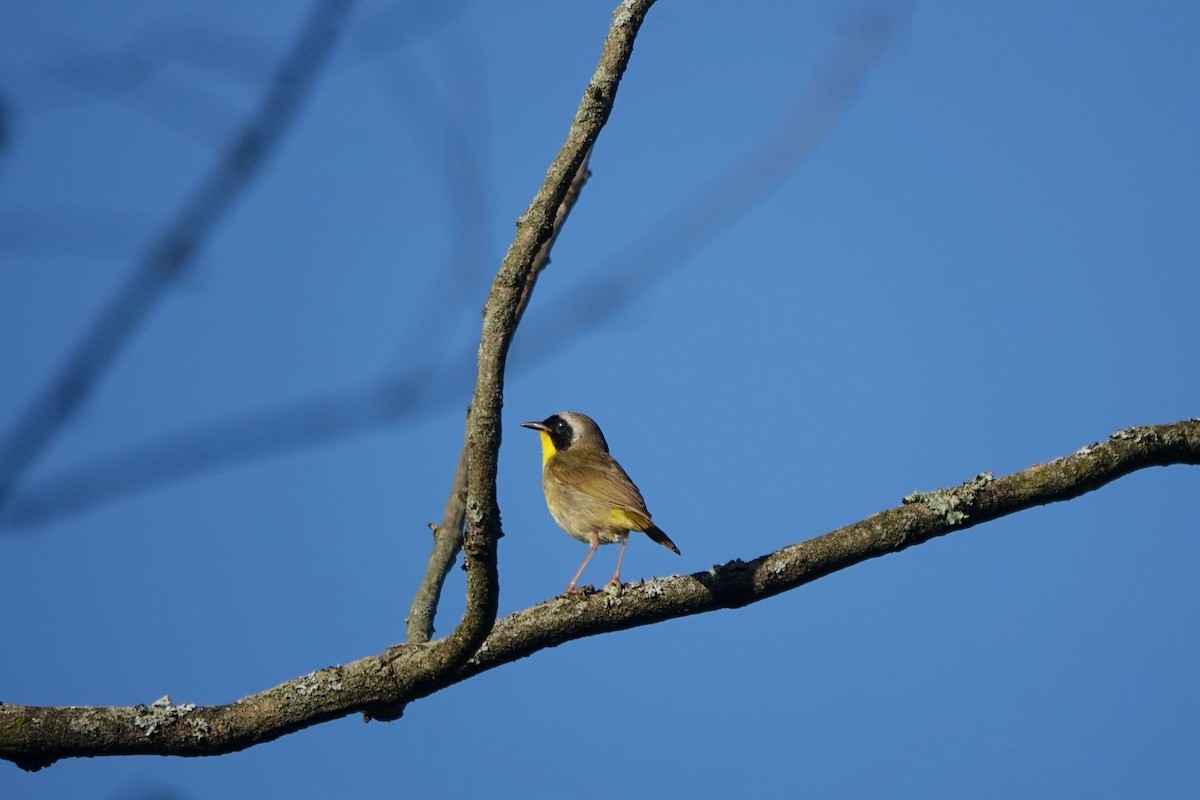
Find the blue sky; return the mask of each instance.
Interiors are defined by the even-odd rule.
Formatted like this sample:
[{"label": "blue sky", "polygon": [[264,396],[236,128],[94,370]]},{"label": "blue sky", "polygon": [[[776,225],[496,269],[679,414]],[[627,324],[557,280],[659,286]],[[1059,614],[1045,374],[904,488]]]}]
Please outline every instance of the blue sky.
[{"label": "blue sky", "polygon": [[[1200,148],[1200,11],[1193,3],[924,3],[898,8],[887,49],[817,147],[727,225],[685,231],[682,258],[666,261],[646,242],[767,133],[827,60],[856,11],[838,3],[663,3],[652,9],[592,164],[593,175],[553,253],[512,351],[500,463],[502,615],[561,593],[585,550],[554,526],[540,497],[538,440],[516,424],[570,408],[595,416],[682,557],[635,538],[623,570],[629,580],[750,558],[897,505],[904,495],[1047,461],[1130,426],[1200,415]],[[608,29],[610,2],[474,4],[433,16],[420,5],[363,3],[291,130],[179,282],[163,295],[77,415],[29,471],[0,531],[0,602],[7,611],[0,702],[47,704],[221,703],[397,643],[454,472],[483,297],[514,229],[563,137]],[[754,606],[567,644],[424,699],[388,726],[347,718],[219,759],[122,758],[63,762],[34,775],[0,767],[3,798],[311,798],[381,793],[542,797],[595,793],[852,797],[1194,797],[1200,789],[1197,486],[1195,469],[1147,470],[1071,503],[1030,511],[842,572]],[[0,165],[0,430],[11,425],[202,177],[255,101],[303,18],[300,3],[42,3],[0,10],[0,94],[6,130]],[[362,406],[339,407],[355,432],[263,453],[42,519],[33,505],[79,468],[112,477],[111,456],[179,433],[332,397],[429,364],[416,411],[385,425],[360,425]],[[453,571],[438,626],[448,632],[462,607],[462,573]],[[568,323],[597,313],[606,278],[628,288],[586,331]],[[584,578],[603,583],[617,554],[603,548]]]}]

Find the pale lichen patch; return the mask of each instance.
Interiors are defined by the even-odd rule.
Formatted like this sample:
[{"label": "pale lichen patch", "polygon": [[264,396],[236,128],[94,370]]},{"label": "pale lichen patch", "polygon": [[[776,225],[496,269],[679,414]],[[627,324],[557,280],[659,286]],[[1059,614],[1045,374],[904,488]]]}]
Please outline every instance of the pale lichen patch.
[{"label": "pale lichen patch", "polygon": [[142,730],[147,737],[153,735],[158,728],[171,723],[186,716],[196,710],[197,706],[193,703],[174,705],[168,695],[164,695],[149,706],[141,706],[137,707],[138,715],[133,721],[134,726]]},{"label": "pale lichen patch", "polygon": [[994,478],[992,474],[985,472],[957,487],[936,490],[932,492],[914,492],[903,498],[903,504],[912,504],[921,503],[953,525],[959,524],[967,519],[968,515],[963,509],[971,505],[980,489],[992,482]]}]

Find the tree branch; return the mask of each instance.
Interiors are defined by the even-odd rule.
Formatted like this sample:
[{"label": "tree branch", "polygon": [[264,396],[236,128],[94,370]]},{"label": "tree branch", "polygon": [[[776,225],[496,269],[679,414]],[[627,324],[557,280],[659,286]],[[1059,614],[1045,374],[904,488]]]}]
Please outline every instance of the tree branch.
[{"label": "tree branch", "polygon": [[406,622],[406,638],[409,643],[429,642],[434,632],[434,621],[444,582],[462,548],[466,512],[467,466],[469,453],[466,432],[460,452],[441,524],[431,524],[434,542],[425,573],[411,604]]},{"label": "tree branch", "polygon": [[1200,419],[1165,425],[1137,427],[1116,432],[1105,442],[1088,445],[1074,454],[997,479],[985,474],[954,488],[910,495],[902,505],[807,541],[787,546],[747,562],[734,560],[702,572],[626,585],[620,594],[597,593],[551,600],[499,620],[475,655],[457,668],[444,669],[417,683],[406,679],[410,674],[429,671],[431,659],[437,659],[438,644],[401,645],[344,666],[329,667],[225,706],[173,705],[167,697],[147,707],[43,707],[0,705],[0,757],[32,771],[67,757],[142,754],[197,756],[230,753],[330,719],[383,707],[398,707],[488,670],[572,640],[720,609],[741,607],[803,585],[850,566],[1033,507],[1070,500],[1143,468],[1181,464],[1200,465]]},{"label": "tree branch", "polygon": [[413,687],[414,696],[424,696],[424,683],[434,684],[477,650],[493,626],[498,605],[497,543],[502,534],[496,486],[504,377],[507,355],[527,299],[527,288],[539,256],[553,234],[558,210],[612,110],[619,84],[632,55],[633,44],[645,16],[655,0],[625,0],[617,8],[597,68],[589,82],[566,139],[527,211],[518,220],[518,231],[494,280],[484,311],[476,384],[467,422],[467,486],[463,549],[467,574],[467,609],[457,628],[446,639],[433,643],[440,656],[428,662],[438,667],[422,674]]},{"label": "tree branch", "polygon": [[[458,460],[450,494],[444,512],[443,522],[439,525],[431,525],[434,535],[434,546],[423,578],[412,603],[406,624],[408,641],[414,643],[429,641],[434,631],[433,624],[443,584],[462,547],[465,512],[468,448],[468,438],[464,435],[464,443]],[[527,306],[540,273],[550,263],[550,253],[554,243],[590,174],[588,167],[589,153],[579,167],[556,213],[553,232],[539,250],[526,280],[518,305],[514,326],[518,324]]]}]

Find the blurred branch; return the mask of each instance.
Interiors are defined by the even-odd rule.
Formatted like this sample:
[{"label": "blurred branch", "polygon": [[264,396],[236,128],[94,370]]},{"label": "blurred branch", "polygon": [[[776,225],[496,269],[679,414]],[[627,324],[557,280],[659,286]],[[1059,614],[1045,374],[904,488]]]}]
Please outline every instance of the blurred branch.
[{"label": "blurred branch", "polygon": [[346,57],[347,61],[369,60],[394,51],[397,46],[411,42],[443,27],[451,19],[461,14],[475,0],[446,0],[442,2],[430,3],[423,0],[406,0],[402,2],[395,2],[364,11],[350,35],[352,50]]},{"label": "blurred branch", "polygon": [[433,379],[434,366],[414,366],[403,376],[374,382],[340,393],[304,400],[191,428],[92,462],[15,494],[3,514],[3,521],[10,526],[30,526],[84,510],[134,491],[143,491],[196,474],[300,448],[305,448],[374,428],[399,418],[433,410],[433,398],[443,396],[466,380],[466,364],[461,368]]},{"label": "blurred branch", "polygon": [[419,61],[401,50],[386,61],[376,60],[372,70],[386,97],[418,138],[417,149],[442,163],[437,185],[446,199],[446,260],[436,274],[443,288],[432,292],[442,300],[424,304],[424,317],[412,321],[401,341],[404,352],[426,354],[437,350],[464,311],[477,309],[479,279],[484,277],[483,267],[492,256],[491,238],[486,220],[491,217],[488,200],[491,194],[484,162],[482,141],[490,125],[487,104],[480,99],[461,111],[450,102],[469,94],[465,87],[486,85],[486,72],[476,53],[480,46],[470,25],[436,50],[444,65],[443,76],[455,83],[453,87],[439,92],[438,81],[421,67]]},{"label": "blurred branch", "polygon": [[269,42],[199,20],[173,20],[148,23],[121,46],[100,51],[84,43],[64,42],[58,46],[68,52],[43,64],[26,70],[33,78],[24,80],[22,108],[24,112],[61,108],[100,98],[122,104],[205,144],[223,140],[239,115],[227,100],[198,85],[180,80],[176,66],[200,68],[228,82],[260,84],[269,80],[271,71],[278,59]]},{"label": "blurred branch", "polygon": [[[541,322],[525,338],[528,343],[512,366],[517,373],[535,357],[540,362],[554,351],[571,345],[585,332],[618,313],[642,293],[649,282],[662,279],[765,198],[799,168],[845,112],[901,25],[903,11],[863,18],[846,27],[810,81],[795,94],[774,126],[665,220],[596,267],[580,273],[600,276],[575,287],[567,298],[550,304]],[[20,493],[1,522],[13,526],[29,526],[85,510],[104,502],[244,460],[294,450],[444,409],[468,379],[462,365],[470,362],[473,351],[450,358],[448,369],[437,370],[425,363],[344,392],[198,426],[146,445],[131,448],[46,478]]]},{"label": "blurred branch", "polygon": [[148,23],[121,45],[103,50],[62,32],[55,38],[53,57],[7,69],[7,82],[15,97],[14,107],[23,115],[67,108],[100,99],[122,104],[205,144],[225,140],[240,116],[230,103],[206,89],[204,85],[185,80],[186,70],[223,80],[222,87],[234,82],[259,85],[270,79],[272,69],[279,60],[272,44],[255,37],[212,25],[203,19],[177,19]]},{"label": "blurred branch", "polygon": [[10,136],[9,129],[9,113],[8,104],[5,96],[0,94],[0,156],[8,148]]},{"label": "blurred branch", "polygon": [[0,507],[10,498],[15,484],[86,399],[105,370],[163,292],[189,266],[205,240],[263,164],[292,121],[326,59],[352,4],[351,0],[320,0],[312,9],[294,48],[282,63],[261,105],[165,231],[149,248],[125,282],[93,322],[75,349],[46,387],[34,397],[0,446]]},{"label": "blurred branch", "polygon": [[[111,96],[133,90],[175,65],[200,66],[233,81],[258,82],[268,78],[273,63],[277,58],[271,43],[260,38],[213,25],[202,19],[185,19],[177,17],[166,21],[155,20],[141,28],[123,44],[110,50],[95,51],[82,44],[62,43],[72,51],[47,61],[37,71],[60,83],[89,95]],[[310,28],[309,33],[321,34]]]},{"label": "blurred branch", "polygon": [[[99,97],[114,99],[160,79],[173,66],[201,68],[228,82],[258,84],[267,78],[278,57],[273,43],[259,37],[212,24],[207,18],[179,15],[167,20],[153,20],[133,34],[123,45],[102,51],[75,41],[56,42],[56,49],[69,52],[19,70],[19,107],[25,112],[64,107]],[[433,4],[416,0],[405,0],[363,10],[343,34],[343,20],[330,18],[330,27],[325,32],[309,28],[310,33],[349,40],[338,57],[327,64],[326,71],[333,71],[383,56],[438,30],[468,7],[472,0],[450,0]],[[82,94],[69,100],[55,94],[54,89],[65,86]]]},{"label": "blurred branch", "polygon": [[796,588],[848,567],[1037,506],[1070,500],[1144,468],[1177,464],[1200,465],[1200,419],[1165,425],[1137,427],[1116,432],[1106,442],[1091,444],[1070,455],[997,479],[985,474],[954,488],[913,494],[901,505],[813,539],[788,546],[748,562],[736,560],[700,572],[626,585],[620,594],[599,593],[551,600],[499,620],[473,659],[418,686],[405,682],[405,666],[436,649],[436,645],[405,645],[342,666],[326,668],[224,706],[174,705],[166,698],[148,707],[37,707],[0,704],[0,757],[32,771],[69,757],[141,754],[196,756],[233,752],[324,721],[383,706],[399,707],[478,674],[572,640],[726,608],[738,608]]},{"label": "blurred branch", "polygon": [[[429,559],[426,572],[418,588],[407,619],[407,642],[414,643],[429,641],[434,631],[433,625],[444,582],[462,547],[466,511],[468,440],[465,436],[463,442],[442,524],[431,526],[434,536],[434,546]],[[514,327],[519,323],[528,304],[540,273],[550,262],[549,254],[579,195],[590,174],[588,168],[590,150],[579,166],[565,196],[557,209],[552,233],[538,251],[524,284],[518,303]]]}]

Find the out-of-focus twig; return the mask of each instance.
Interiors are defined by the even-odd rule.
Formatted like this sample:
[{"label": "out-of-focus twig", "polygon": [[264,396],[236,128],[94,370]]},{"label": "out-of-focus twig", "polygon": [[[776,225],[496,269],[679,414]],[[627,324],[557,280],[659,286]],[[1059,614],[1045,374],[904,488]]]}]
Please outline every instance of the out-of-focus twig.
[{"label": "out-of-focus twig", "polygon": [[115,209],[87,209],[76,207],[63,207],[49,213],[26,207],[8,206],[0,216],[0,258],[34,258],[100,261],[125,261],[128,257],[133,243],[144,240],[147,232],[154,229],[148,215],[128,213]]},{"label": "out-of-focus twig", "polygon": [[[372,72],[398,115],[419,139],[418,150],[439,165],[434,194],[442,194],[446,204],[445,257],[436,269],[437,288],[430,291],[434,301],[423,304],[424,312],[416,315],[401,338],[396,363],[404,363],[415,354],[425,355],[442,350],[446,335],[470,312],[478,313],[478,296],[486,281],[488,261],[494,257],[488,223],[490,190],[488,171],[484,166],[484,144],[489,126],[488,104],[479,96],[462,108],[458,104],[471,93],[467,88],[486,84],[486,69],[476,52],[481,46],[473,26],[466,22],[451,36],[442,37],[444,44],[434,49],[443,65],[441,80],[427,72],[418,59],[403,50],[372,63]],[[450,81],[453,88],[441,88]]]},{"label": "out-of-focus twig", "polygon": [[321,397],[313,397],[193,427],[103,458],[16,492],[0,515],[5,525],[16,528],[33,526],[89,509],[117,498],[234,464],[317,445],[442,408],[437,402],[469,382],[469,362],[464,361],[451,371],[440,366],[435,377],[433,365],[410,367],[405,373]]},{"label": "out-of-focus twig", "polygon": [[[444,582],[461,550],[466,513],[468,441],[466,435],[458,460],[442,523],[431,526],[434,536],[434,543],[425,574],[410,608],[407,624],[407,641],[412,643],[429,641],[434,631],[434,621]],[[540,248],[529,273],[519,300],[514,325],[518,325],[531,298],[533,289],[541,272],[550,262],[551,249],[577,200],[590,173],[588,166],[589,160],[586,156],[578,169],[557,211],[551,236]]]},{"label": "out-of-focus twig", "polygon": [[[182,14],[149,22],[121,44],[101,51],[83,42],[65,40],[61,31],[55,44],[57,55],[6,72],[8,84],[16,86],[14,106],[24,114],[62,108],[102,98],[113,101],[154,81],[165,82],[164,74],[172,67],[196,68],[221,81],[257,84],[267,79],[278,58],[275,44],[255,35],[213,24],[207,16]],[[343,19],[331,19],[331,33],[347,40],[335,59],[328,61],[323,71],[332,72],[383,56],[438,31],[468,7],[473,0],[449,0],[437,3],[404,0],[362,10],[343,34]],[[178,89],[180,84],[171,81],[172,89]]]},{"label": "out-of-focus twig", "polygon": [[262,103],[164,232],[153,242],[116,294],[101,311],[59,371],[32,400],[0,445],[0,507],[11,497],[12,489],[26,470],[85,401],[101,375],[165,289],[186,270],[212,230],[255,175],[287,129],[326,59],[352,5],[352,0],[320,0],[312,8],[294,48],[280,66]]},{"label": "out-of-focus twig", "polygon": [[9,141],[9,113],[6,98],[0,94],[0,154],[7,148]]}]

